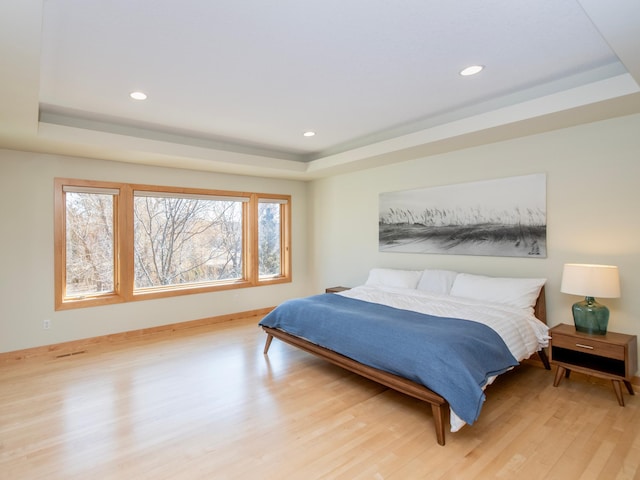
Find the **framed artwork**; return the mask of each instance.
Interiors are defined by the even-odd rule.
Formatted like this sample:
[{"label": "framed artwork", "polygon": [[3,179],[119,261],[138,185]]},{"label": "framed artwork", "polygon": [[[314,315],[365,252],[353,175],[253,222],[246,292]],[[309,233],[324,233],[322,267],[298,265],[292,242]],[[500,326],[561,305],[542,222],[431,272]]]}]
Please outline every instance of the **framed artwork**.
[{"label": "framed artwork", "polygon": [[379,194],[379,250],[383,252],[396,252],[438,254],[454,254],[546,258],[546,174],[532,174],[522,176],[452,185],[385,193]]}]

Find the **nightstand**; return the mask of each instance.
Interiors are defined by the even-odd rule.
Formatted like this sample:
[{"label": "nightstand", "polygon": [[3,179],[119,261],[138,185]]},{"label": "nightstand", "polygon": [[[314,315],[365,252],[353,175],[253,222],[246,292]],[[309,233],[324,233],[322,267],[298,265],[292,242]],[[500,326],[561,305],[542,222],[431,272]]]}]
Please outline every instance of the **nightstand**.
[{"label": "nightstand", "polygon": [[334,287],[332,287],[326,288],[325,293],[336,293],[351,289],[349,288],[351,287],[336,286]]},{"label": "nightstand", "polygon": [[592,335],[578,332],[573,325],[561,324],[550,329],[551,338],[549,351],[551,364],[556,365],[557,369],[553,385],[557,387],[562,379],[563,375],[568,378],[571,371],[575,371],[602,378],[611,380],[619,405],[624,406],[624,402],[621,384],[624,384],[629,394],[635,395],[630,381],[637,369],[637,336],[611,332],[604,335]]}]

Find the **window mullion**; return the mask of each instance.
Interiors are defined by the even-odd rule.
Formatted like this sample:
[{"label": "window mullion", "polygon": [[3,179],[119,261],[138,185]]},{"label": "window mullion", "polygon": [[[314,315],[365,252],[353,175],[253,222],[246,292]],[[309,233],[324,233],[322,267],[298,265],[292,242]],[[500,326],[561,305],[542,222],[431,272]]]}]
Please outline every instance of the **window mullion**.
[{"label": "window mullion", "polygon": [[245,205],[247,210],[245,225],[246,240],[245,249],[247,256],[246,268],[247,268],[246,279],[253,285],[257,285],[258,281],[258,267],[259,263],[258,252],[258,198],[256,194],[251,194],[249,203]]},{"label": "window mullion", "polygon": [[116,258],[117,274],[116,280],[119,287],[119,292],[127,302],[133,298],[134,261],[133,263],[134,247],[134,231],[133,208],[133,190],[129,185],[125,185],[122,189],[118,205],[118,222],[120,227],[116,238],[118,239],[118,253]]}]

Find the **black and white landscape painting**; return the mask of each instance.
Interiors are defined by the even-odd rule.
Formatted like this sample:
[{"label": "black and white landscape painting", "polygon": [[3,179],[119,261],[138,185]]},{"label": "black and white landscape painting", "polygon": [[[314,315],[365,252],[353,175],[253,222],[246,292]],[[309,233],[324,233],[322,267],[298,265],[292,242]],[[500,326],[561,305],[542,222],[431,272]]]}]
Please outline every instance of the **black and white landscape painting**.
[{"label": "black and white landscape painting", "polygon": [[546,258],[546,174],[533,174],[524,176],[379,194],[379,250],[386,252],[453,254]]}]

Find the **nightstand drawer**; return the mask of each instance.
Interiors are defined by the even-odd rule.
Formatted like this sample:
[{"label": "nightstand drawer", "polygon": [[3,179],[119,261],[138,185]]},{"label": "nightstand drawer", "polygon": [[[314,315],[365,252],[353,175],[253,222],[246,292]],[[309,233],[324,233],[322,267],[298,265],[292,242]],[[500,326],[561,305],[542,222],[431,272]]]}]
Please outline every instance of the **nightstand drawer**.
[{"label": "nightstand drawer", "polygon": [[591,355],[596,355],[608,358],[620,360],[625,360],[625,350],[624,345],[618,345],[604,342],[589,338],[577,338],[574,336],[568,336],[556,333],[553,333],[552,339],[552,343],[554,347],[562,348],[575,351],[587,353]]}]

